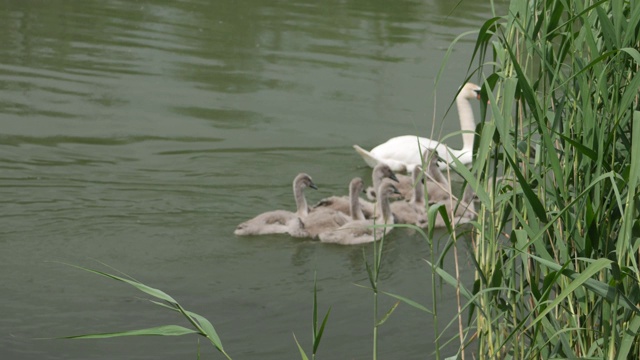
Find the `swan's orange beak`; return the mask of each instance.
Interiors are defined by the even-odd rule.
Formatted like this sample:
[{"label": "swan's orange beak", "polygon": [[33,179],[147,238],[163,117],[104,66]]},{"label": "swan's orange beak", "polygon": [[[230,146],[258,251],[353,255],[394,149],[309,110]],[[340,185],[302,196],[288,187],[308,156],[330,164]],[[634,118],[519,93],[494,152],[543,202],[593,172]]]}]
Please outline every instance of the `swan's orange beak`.
[{"label": "swan's orange beak", "polygon": [[[481,94],[480,90],[476,90],[476,94],[477,94],[476,96],[477,100],[481,100]],[[490,101],[487,101],[487,105],[490,104]]]}]

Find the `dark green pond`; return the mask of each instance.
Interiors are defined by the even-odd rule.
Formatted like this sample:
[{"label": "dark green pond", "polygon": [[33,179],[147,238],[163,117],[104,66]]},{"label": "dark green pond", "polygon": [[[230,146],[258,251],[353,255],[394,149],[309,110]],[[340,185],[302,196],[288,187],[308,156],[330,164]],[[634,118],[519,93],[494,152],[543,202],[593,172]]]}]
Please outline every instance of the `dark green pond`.
[{"label": "dark green pond", "polygon": [[[260,212],[277,208],[292,208],[291,181],[298,172],[310,173],[320,190],[307,193],[310,203],[332,194],[346,194],[348,181],[356,175],[370,180],[370,171],[351,147],[355,143],[368,149],[395,135],[431,133],[432,123],[442,135],[459,130],[455,107],[447,113],[455,92],[465,79],[475,41],[474,35],[461,38],[445,62],[446,49],[459,34],[476,29],[492,15],[488,2],[431,0],[419,1],[241,1],[237,0],[127,1],[104,0],[64,1],[8,0],[0,2],[0,280],[3,286],[0,298],[0,359],[197,359],[198,337],[147,337],[73,341],[37,339],[85,333],[118,331],[169,324],[187,325],[179,316],[149,303],[131,287],[57,263],[63,262],[104,269],[100,261],[172,295],[187,308],[212,320],[229,354],[236,359],[299,359],[293,332],[308,352],[310,348],[314,272],[317,276],[320,313],[333,308],[318,355],[324,359],[369,359],[372,353],[373,293],[354,284],[368,285],[362,250],[371,255],[372,246],[343,247],[278,236],[239,238],[233,235],[234,226]],[[431,256],[425,240],[412,231],[395,230],[385,243],[380,289],[396,293],[431,307],[431,273],[425,260]],[[403,303],[380,329],[378,352],[381,359],[431,358],[434,348],[433,317]],[[457,312],[454,292],[444,284],[438,298],[442,328]],[[221,358],[209,344],[199,340],[203,359]],[[461,262],[466,278],[472,278],[472,266],[465,254]],[[396,301],[380,296],[381,315]],[[434,111],[434,83],[440,70],[441,74]],[[446,143],[459,148],[462,138],[454,135]],[[455,343],[444,350],[455,352]]]}]

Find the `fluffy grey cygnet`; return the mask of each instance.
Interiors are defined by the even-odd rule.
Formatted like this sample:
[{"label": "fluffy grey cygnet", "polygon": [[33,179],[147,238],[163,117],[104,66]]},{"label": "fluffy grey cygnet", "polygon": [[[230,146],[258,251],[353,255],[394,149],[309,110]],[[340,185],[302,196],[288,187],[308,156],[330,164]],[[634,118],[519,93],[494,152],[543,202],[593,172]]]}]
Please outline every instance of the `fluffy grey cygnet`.
[{"label": "fluffy grey cygnet", "polygon": [[307,217],[309,210],[303,190],[308,187],[318,189],[308,174],[300,173],[295,178],[293,182],[293,191],[296,204],[296,212],[281,210],[268,211],[238,225],[233,234],[242,236],[247,235],[282,234],[288,234],[294,237],[308,237],[309,235],[305,229],[301,218]]},{"label": "fluffy grey cygnet", "polygon": [[373,242],[382,238],[382,236],[390,232],[393,228],[383,225],[389,225],[394,223],[394,218],[390,208],[389,197],[399,193],[397,189],[390,179],[384,179],[380,185],[378,192],[378,200],[376,208],[376,219],[362,220],[352,220],[335,230],[322,233],[319,236],[320,241],[327,243],[333,243],[345,245],[351,245],[368,243]]}]

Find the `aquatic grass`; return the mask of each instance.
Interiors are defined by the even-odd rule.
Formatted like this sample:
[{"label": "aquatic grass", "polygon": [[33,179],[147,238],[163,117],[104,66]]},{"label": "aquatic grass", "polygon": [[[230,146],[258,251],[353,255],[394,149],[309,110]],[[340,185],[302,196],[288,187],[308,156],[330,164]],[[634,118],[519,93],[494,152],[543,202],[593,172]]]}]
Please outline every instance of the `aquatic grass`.
[{"label": "aquatic grass", "polygon": [[[479,358],[521,359],[542,358],[589,358],[640,359],[640,228],[638,203],[640,168],[640,59],[638,34],[640,30],[640,4],[636,1],[536,1],[512,0],[507,15],[490,19],[479,29],[474,54],[479,65],[468,68],[483,81],[482,98],[489,103],[477,128],[474,166],[469,170],[458,167],[459,173],[476,192],[481,206],[478,219],[471,229],[475,247],[471,254],[476,274],[472,288],[464,288],[457,272],[450,274],[433,258],[429,262],[434,273],[457,290],[461,305],[457,313],[461,359],[468,352]],[[456,254],[457,246],[454,235],[453,245],[444,249]]]},{"label": "aquatic grass", "polygon": [[63,263],[64,264],[85,271],[131,285],[138,290],[163,301],[148,300],[152,303],[167,309],[178,312],[189,322],[193,329],[191,329],[178,325],[166,325],[142,329],[116,332],[87,334],[62,337],[64,339],[100,339],[118,337],[141,336],[175,336],[193,334],[197,334],[207,338],[214,347],[228,359],[232,359],[225,351],[221,341],[216,331],[210,321],[204,317],[196,313],[187,310],[174,299],[163,291],[149,286],[131,278],[126,278],[94,269]]},{"label": "aquatic grass", "polygon": [[[143,329],[114,332],[64,336],[59,339],[101,339],[119,337],[142,336],[176,336],[194,334],[203,336],[209,340],[214,347],[228,359],[232,359],[225,351],[218,335],[210,321],[203,316],[187,310],[168,294],[161,290],[153,288],[134,279],[123,277],[97,270],[71,264],[60,263],[88,272],[128,284],[145,293],[163,301],[147,300],[150,302],[161,307],[178,312],[186,318],[194,329],[190,329],[179,325],[165,325]],[[315,359],[331,310],[330,306],[320,325],[318,325],[317,277],[314,273],[312,324],[312,354],[311,359]],[[303,360],[309,360],[309,358],[293,333],[294,340]],[[200,357],[198,341],[198,359]]]},{"label": "aquatic grass", "polygon": [[367,273],[367,275],[372,293],[373,301],[373,328],[372,351],[372,358],[376,360],[378,353],[377,347],[378,343],[378,329],[391,315],[400,303],[396,302],[381,319],[379,316],[378,302],[379,288],[379,275],[382,263],[382,257],[386,235],[386,231],[383,231],[380,239],[377,239],[377,235],[376,228],[394,227],[397,225],[391,224],[376,224],[375,219],[372,227],[373,227],[374,242],[372,243],[373,261],[371,264],[367,259],[366,248],[362,248],[363,260]]},{"label": "aquatic grass", "polygon": [[[314,273],[313,303],[312,320],[312,359],[315,359],[316,354],[330,313],[332,308],[330,306],[321,323],[320,327],[318,327],[317,290],[317,280],[316,273]],[[299,350],[302,360],[308,360],[308,357],[294,334],[294,340]]]}]

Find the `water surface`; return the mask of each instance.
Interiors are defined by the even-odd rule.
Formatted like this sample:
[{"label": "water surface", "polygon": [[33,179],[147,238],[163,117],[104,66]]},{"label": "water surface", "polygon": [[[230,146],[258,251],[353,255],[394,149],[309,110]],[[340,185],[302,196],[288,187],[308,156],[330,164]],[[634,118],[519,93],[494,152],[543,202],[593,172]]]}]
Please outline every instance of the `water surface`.
[{"label": "water surface", "polygon": [[[481,2],[417,1],[230,1],[6,1],[0,5],[0,222],[0,278],[4,287],[0,302],[0,357],[8,359],[155,359],[196,358],[198,346],[196,337],[63,341],[38,338],[186,323],[179,317],[149,303],[129,287],[56,263],[63,262],[99,268],[100,261],[171,294],[186,307],[212,320],[229,354],[238,359],[290,359],[299,357],[292,333],[310,350],[313,277],[317,274],[320,312],[332,309],[319,354],[326,359],[371,359],[373,294],[353,284],[368,285],[362,252],[371,253],[371,246],[343,247],[274,236],[239,238],[231,234],[238,223],[266,210],[292,207],[291,180],[301,170],[312,175],[320,190],[307,193],[310,203],[332,194],[346,194],[348,181],[356,175],[369,180],[370,171],[350,147],[356,143],[368,149],[394,135],[414,134],[448,133],[460,130],[455,109],[446,113],[458,86],[465,80],[475,38],[463,37],[443,66],[446,49],[460,33],[478,28],[492,14],[489,5]],[[410,231],[395,231],[385,245],[380,287],[431,307],[431,277],[425,260],[432,256],[423,238]],[[380,358],[429,358],[434,350],[432,316],[402,304],[379,331]],[[444,326],[456,311],[453,292],[445,285],[439,298]],[[199,343],[203,358],[220,358],[206,343]],[[434,82],[441,67],[443,71],[434,112]],[[381,316],[395,301],[380,297]],[[470,279],[472,266],[463,255],[463,271]],[[459,135],[446,140],[451,146],[461,146]]]}]

